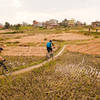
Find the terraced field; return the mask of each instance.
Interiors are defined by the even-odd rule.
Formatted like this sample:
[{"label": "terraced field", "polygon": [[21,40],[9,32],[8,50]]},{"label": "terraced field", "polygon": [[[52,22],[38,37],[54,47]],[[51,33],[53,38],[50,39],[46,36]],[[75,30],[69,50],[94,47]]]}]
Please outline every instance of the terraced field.
[{"label": "terraced field", "polygon": [[74,52],[78,52],[83,53],[96,55],[100,55],[100,37],[99,39],[91,40],[85,43],[85,42],[82,44],[75,45],[71,45],[67,47],[68,50]]}]

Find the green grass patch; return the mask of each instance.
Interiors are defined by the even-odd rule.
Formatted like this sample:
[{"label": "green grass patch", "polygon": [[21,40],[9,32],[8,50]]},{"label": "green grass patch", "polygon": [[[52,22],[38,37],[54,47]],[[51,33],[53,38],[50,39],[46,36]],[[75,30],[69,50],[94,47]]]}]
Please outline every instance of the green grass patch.
[{"label": "green grass patch", "polygon": [[85,35],[100,35],[100,32],[95,32],[83,31],[79,31],[79,33],[81,33]]},{"label": "green grass patch", "polygon": [[6,32],[1,34],[12,34],[23,33],[23,31],[14,31],[12,32]]}]

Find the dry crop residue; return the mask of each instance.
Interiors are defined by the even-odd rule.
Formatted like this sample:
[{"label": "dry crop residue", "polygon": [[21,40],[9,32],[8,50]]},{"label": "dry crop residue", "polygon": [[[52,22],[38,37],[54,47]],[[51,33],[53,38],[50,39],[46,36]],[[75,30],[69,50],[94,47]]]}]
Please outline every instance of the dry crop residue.
[{"label": "dry crop residue", "polygon": [[78,52],[90,54],[96,54],[100,55],[100,39],[94,39],[96,40],[91,40],[86,43],[87,44],[77,45],[71,45],[67,47],[68,50],[74,52]]}]

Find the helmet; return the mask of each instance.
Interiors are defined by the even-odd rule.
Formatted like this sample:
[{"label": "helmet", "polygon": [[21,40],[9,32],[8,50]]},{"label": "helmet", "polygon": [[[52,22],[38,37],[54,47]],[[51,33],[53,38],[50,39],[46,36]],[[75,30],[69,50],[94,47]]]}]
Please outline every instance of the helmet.
[{"label": "helmet", "polygon": [[51,42],[52,42],[52,40],[48,41]]}]

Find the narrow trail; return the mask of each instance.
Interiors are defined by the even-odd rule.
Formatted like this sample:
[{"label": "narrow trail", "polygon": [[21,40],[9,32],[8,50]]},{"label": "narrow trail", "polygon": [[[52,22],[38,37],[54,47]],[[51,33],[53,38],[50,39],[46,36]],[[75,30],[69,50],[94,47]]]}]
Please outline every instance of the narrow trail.
[{"label": "narrow trail", "polygon": [[[44,65],[52,60],[52,58],[50,59],[45,61],[37,65],[32,66],[27,68],[22,69],[11,73],[11,74],[12,75],[8,74],[6,76],[10,76],[8,75],[13,76],[20,74],[31,71],[32,70],[36,68],[38,68]],[[62,54],[62,53],[66,47],[66,45],[64,45],[60,52],[58,54],[53,57],[53,59],[55,59]],[[5,77],[4,75],[0,75],[0,79],[1,78]]]}]

